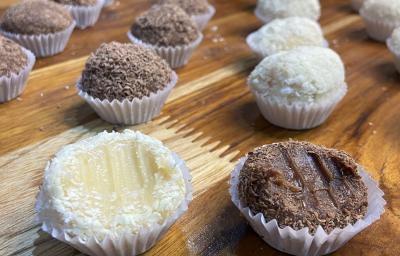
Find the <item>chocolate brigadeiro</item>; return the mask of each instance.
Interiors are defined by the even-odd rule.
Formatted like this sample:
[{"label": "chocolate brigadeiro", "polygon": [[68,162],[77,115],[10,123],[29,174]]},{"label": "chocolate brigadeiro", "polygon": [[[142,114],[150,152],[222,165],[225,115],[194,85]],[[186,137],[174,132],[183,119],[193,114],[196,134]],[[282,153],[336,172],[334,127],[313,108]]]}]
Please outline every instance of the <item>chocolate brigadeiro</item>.
[{"label": "chocolate brigadeiro", "polygon": [[308,227],[311,234],[315,233],[319,224],[329,234],[334,228],[345,228],[348,224],[352,224],[365,216],[368,207],[367,194],[367,189],[358,172],[358,167],[355,161],[344,152],[315,145],[305,142],[289,141],[291,142],[277,143],[263,146],[250,153],[240,173],[238,189],[241,202],[248,206],[254,214],[262,213],[268,221],[276,218],[278,225],[282,228],[289,226],[296,230]]},{"label": "chocolate brigadeiro", "polygon": [[131,33],[136,37],[146,43],[158,46],[172,46],[187,45],[196,40],[199,36],[199,32],[195,24],[188,14],[178,6],[166,4],[168,5],[154,5],[147,11],[137,18],[131,29]]},{"label": "chocolate brigadeiro", "polygon": [[60,5],[51,1],[39,0],[31,0],[29,1],[23,1],[7,9],[1,19],[1,23],[0,28],[5,31],[18,34],[32,35],[43,34],[48,34],[63,31],[71,25],[73,21],[72,17],[67,9]]},{"label": "chocolate brigadeiro", "polygon": [[96,5],[94,4],[96,4],[98,0],[52,0],[55,2],[66,5],[86,6]]},{"label": "chocolate brigadeiro", "polygon": [[89,57],[82,75],[81,86],[82,91],[87,92],[90,96],[102,100],[106,99],[110,101],[115,99],[122,101],[125,99],[132,100],[136,98],[140,99],[151,94],[161,90],[171,82],[173,72],[170,68],[167,63],[152,51],[137,45],[131,44],[123,44],[115,42],[104,43]]},{"label": "chocolate brigadeiro", "polygon": [[180,7],[189,15],[197,15],[207,13],[209,10],[209,4],[207,0],[156,0],[155,3],[160,4],[171,4],[176,5]]},{"label": "chocolate brigadeiro", "polygon": [[7,76],[5,77],[10,77],[12,73],[17,74],[21,72],[28,64],[28,60],[27,56],[20,45],[0,35],[0,77]]}]

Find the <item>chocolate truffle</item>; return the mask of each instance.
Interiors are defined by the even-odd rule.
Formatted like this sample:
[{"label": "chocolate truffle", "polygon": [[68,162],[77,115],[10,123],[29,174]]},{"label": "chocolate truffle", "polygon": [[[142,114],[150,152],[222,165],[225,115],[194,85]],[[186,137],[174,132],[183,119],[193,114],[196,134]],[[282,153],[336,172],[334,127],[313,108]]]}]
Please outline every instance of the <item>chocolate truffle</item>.
[{"label": "chocolate truffle", "polygon": [[170,68],[167,63],[152,51],[137,45],[131,44],[123,44],[115,42],[104,43],[91,55],[86,63],[82,76],[81,83],[81,89],[86,92],[91,96],[102,100],[106,99],[110,101],[116,99],[120,101],[126,99],[131,100],[144,97],[161,90],[171,82],[173,72]]},{"label": "chocolate truffle", "polygon": [[39,34],[48,34],[63,31],[71,25],[73,21],[72,17],[67,9],[56,3],[43,0],[33,0],[29,1],[23,1],[7,9],[1,19],[1,23],[0,28],[5,31],[18,34],[36,35]]},{"label": "chocolate truffle", "polygon": [[28,60],[27,56],[20,45],[4,37],[0,36],[0,77],[6,76],[7,77],[11,77],[11,74],[17,74],[21,72],[28,64]]},{"label": "chocolate truffle", "polygon": [[160,4],[171,4],[176,5],[180,7],[189,15],[197,15],[207,13],[209,10],[209,4],[207,0],[156,0],[155,3]]},{"label": "chocolate truffle", "polygon": [[276,219],[281,228],[289,226],[297,231],[307,226],[311,234],[315,233],[319,225],[328,233],[337,228],[345,228],[348,224],[352,224],[365,216],[368,207],[367,194],[367,189],[358,172],[358,165],[349,155],[344,152],[319,146],[304,142],[288,141],[290,142],[277,143],[263,146],[250,153],[240,173],[238,189],[241,202],[248,206],[254,214],[262,213],[268,221]]},{"label": "chocolate truffle", "polygon": [[98,0],[52,0],[55,2],[66,5],[84,6],[89,6],[94,5],[96,4]]},{"label": "chocolate truffle", "polygon": [[147,11],[138,17],[131,28],[131,33],[137,38],[148,44],[159,46],[172,46],[187,45],[194,41],[198,38],[199,34],[197,27],[190,17],[179,7],[175,5],[170,5],[154,5]]}]

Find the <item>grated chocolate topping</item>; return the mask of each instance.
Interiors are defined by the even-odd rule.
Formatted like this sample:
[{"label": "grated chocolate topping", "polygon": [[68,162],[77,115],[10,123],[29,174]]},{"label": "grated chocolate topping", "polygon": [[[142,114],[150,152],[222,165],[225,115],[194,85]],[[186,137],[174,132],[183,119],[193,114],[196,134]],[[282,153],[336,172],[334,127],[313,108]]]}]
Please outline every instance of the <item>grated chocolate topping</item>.
[{"label": "grated chocolate topping", "polygon": [[251,209],[254,214],[262,213],[267,220],[276,219],[281,229],[288,225],[297,231],[307,226],[311,234],[315,233],[319,225],[328,233],[337,228],[345,228],[348,224],[352,224],[365,216],[368,206],[367,189],[358,172],[358,167],[354,160],[345,152],[314,145],[306,142],[288,141],[290,142],[277,143],[263,146],[250,153],[240,173],[238,187],[240,200]]},{"label": "grated chocolate topping", "polygon": [[150,9],[137,18],[131,29],[132,34],[143,41],[150,44],[160,46],[171,46],[186,45],[194,41],[198,38],[199,34],[197,27],[190,17],[179,7],[174,5],[153,5]]},{"label": "grated chocolate topping", "polygon": [[62,4],[68,5],[85,6],[91,6],[96,5],[97,1],[100,1],[98,0],[51,0],[53,1]]},{"label": "grated chocolate topping", "polygon": [[155,93],[165,87],[171,82],[173,72],[167,63],[152,51],[137,45],[131,44],[122,44],[115,41],[110,43],[104,43],[91,55],[87,61],[82,75],[81,84],[81,89],[90,95],[101,100],[106,99],[110,101],[116,99],[120,101],[125,99],[132,100],[135,98],[141,99],[145,96],[150,96],[151,92]]},{"label": "grated chocolate topping", "polygon": [[6,76],[10,77],[12,73],[17,74],[23,70],[27,66],[28,62],[27,56],[20,45],[0,35],[0,77]]},{"label": "grated chocolate topping", "polygon": [[195,15],[204,14],[208,12],[209,4],[207,0],[155,0],[154,2],[157,4],[171,4],[176,5],[180,7],[189,15]]},{"label": "grated chocolate topping", "polygon": [[72,24],[73,20],[68,10],[61,5],[50,1],[40,0],[26,0],[12,6],[6,10],[1,19],[1,29],[13,33],[33,35],[34,34],[46,34],[58,32],[64,30]]}]

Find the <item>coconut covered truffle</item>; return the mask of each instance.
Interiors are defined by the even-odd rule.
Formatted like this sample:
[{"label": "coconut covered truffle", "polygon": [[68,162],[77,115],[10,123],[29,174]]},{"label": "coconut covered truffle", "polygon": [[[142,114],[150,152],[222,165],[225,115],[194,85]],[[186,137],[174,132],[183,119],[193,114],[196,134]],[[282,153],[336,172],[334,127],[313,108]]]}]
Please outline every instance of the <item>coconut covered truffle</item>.
[{"label": "coconut covered truffle", "polygon": [[6,76],[7,77],[11,77],[11,74],[17,74],[21,72],[28,64],[28,60],[27,56],[23,50],[21,46],[10,40],[4,37],[0,36],[0,77]]},{"label": "coconut covered truffle", "polygon": [[391,45],[392,49],[396,50],[397,53],[400,53],[400,27],[396,29],[395,29],[392,34],[389,40]]},{"label": "coconut covered truffle", "polygon": [[196,25],[184,10],[175,5],[155,5],[138,17],[131,28],[131,33],[137,38],[146,43],[157,46],[174,46],[187,45],[196,40],[199,36],[199,32]]},{"label": "coconut covered truffle", "polygon": [[54,33],[65,30],[67,28],[73,23],[73,19],[68,10],[61,5],[50,1],[42,0],[26,0],[12,6],[6,10],[1,19],[1,23],[0,28],[5,31],[18,34],[25,34],[29,35],[46,34]]},{"label": "coconut covered truffle", "polygon": [[93,97],[101,100],[106,99],[110,101],[115,99],[121,101],[125,99],[132,100],[136,98],[142,98],[163,89],[171,82],[173,72],[167,63],[152,51],[137,45],[113,42],[111,43],[103,43],[89,58],[86,63],[81,80],[81,89]]},{"label": "coconut covered truffle", "polygon": [[345,228],[348,224],[352,225],[365,216],[368,206],[367,188],[360,176],[356,162],[345,152],[334,149],[330,149],[305,142],[290,141],[288,142],[276,143],[262,146],[249,153],[239,176],[238,190],[240,199],[255,214],[262,213],[268,222],[275,218],[282,229],[288,226],[298,231],[306,226],[313,235],[320,225],[328,234],[336,228]]},{"label": "coconut covered truffle", "polygon": [[250,36],[252,46],[254,46],[258,52],[265,56],[271,55],[284,50],[289,50],[296,47],[303,46],[323,46],[324,42],[324,39],[322,31],[318,23],[307,18],[297,17],[291,17],[283,19],[276,19],[265,25]]},{"label": "coconut covered truffle", "polygon": [[49,226],[58,228],[70,236],[76,236],[85,241],[91,238],[95,238],[101,241],[108,235],[121,240],[121,244],[127,244],[123,240],[123,235],[138,234],[143,228],[151,233],[154,224],[162,225],[179,207],[185,201],[186,187],[183,171],[171,151],[160,142],[139,132],[126,130],[122,133],[110,133],[104,132],[92,137],[64,147],[51,161],[45,171],[43,184],[40,191],[36,205],[40,220],[44,222]]},{"label": "coconut covered truffle", "polygon": [[91,6],[96,4],[98,0],[52,0],[55,2],[62,4],[68,5],[85,6]]},{"label": "coconut covered truffle", "polygon": [[266,22],[270,21],[277,18],[283,18],[296,16],[299,17],[305,17],[314,20],[318,20],[320,16],[320,4],[318,0],[258,0],[257,5],[256,13]]},{"label": "coconut covered truffle", "polygon": [[207,0],[155,0],[157,1],[153,1],[157,4],[171,4],[176,5],[180,7],[189,15],[197,15],[207,13],[209,9],[209,4]]},{"label": "coconut covered truffle", "polygon": [[339,56],[333,51],[327,48],[308,46],[293,49],[289,51],[284,51],[265,58],[255,69],[249,77],[249,85],[256,91],[264,96],[282,103],[290,104],[299,103],[322,103],[338,96],[347,88],[345,82],[345,71],[343,63]]}]

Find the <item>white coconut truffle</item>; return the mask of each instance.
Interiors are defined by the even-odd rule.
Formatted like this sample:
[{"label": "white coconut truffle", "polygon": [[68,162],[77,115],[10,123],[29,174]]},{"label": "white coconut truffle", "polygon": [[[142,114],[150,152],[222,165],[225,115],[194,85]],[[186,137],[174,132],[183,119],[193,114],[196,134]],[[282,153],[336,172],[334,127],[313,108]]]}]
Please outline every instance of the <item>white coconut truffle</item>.
[{"label": "white coconut truffle", "polygon": [[257,31],[249,35],[248,42],[251,48],[262,56],[268,56],[284,50],[289,50],[301,46],[322,46],[326,43],[320,25],[316,22],[307,18],[299,17],[291,17],[283,19],[276,19],[265,25]]},{"label": "white coconut truffle", "polygon": [[320,4],[318,0],[258,0],[257,4],[256,13],[259,18],[266,23],[274,19],[279,18],[283,18],[296,16],[301,17],[306,17],[313,20],[318,20],[320,16],[321,11]]},{"label": "white coconut truffle", "polygon": [[388,41],[388,45],[389,43],[391,48],[392,49],[396,52],[400,54],[400,27],[398,27],[398,28],[394,30],[391,36]]},{"label": "white coconut truffle", "polygon": [[65,147],[57,154],[45,170],[43,185],[39,194],[36,207],[39,214],[39,219],[73,236],[77,236],[84,240],[93,237],[101,239],[108,235],[135,234],[142,229],[149,229],[155,224],[162,224],[167,218],[173,214],[184,200],[186,191],[184,178],[181,170],[170,150],[165,147],[162,143],[150,137],[134,131],[127,130],[122,133],[110,133],[104,132],[95,136]]},{"label": "white coconut truffle", "polygon": [[297,103],[322,103],[337,97],[342,94],[346,87],[345,80],[345,71],[343,63],[337,53],[327,48],[308,46],[293,49],[289,51],[284,51],[265,58],[255,69],[250,75],[248,83],[252,88],[265,97],[276,100],[278,102],[290,104]]},{"label": "white coconut truffle", "polygon": [[360,13],[364,20],[368,34],[372,38],[379,41],[384,41],[390,36],[394,29],[400,26],[400,0],[366,0],[362,6]]}]

